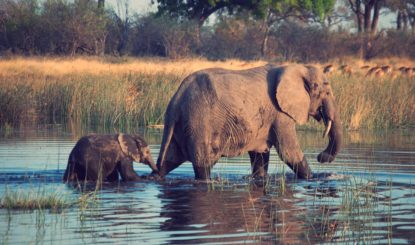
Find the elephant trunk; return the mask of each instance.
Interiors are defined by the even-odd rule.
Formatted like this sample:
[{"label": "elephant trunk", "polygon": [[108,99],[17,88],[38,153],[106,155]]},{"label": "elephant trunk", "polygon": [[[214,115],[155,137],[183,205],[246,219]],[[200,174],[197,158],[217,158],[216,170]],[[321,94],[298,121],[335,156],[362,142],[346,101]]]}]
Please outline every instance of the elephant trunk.
[{"label": "elephant trunk", "polygon": [[325,150],[318,155],[317,160],[321,163],[328,162],[332,162],[341,149],[342,145],[342,126],[339,114],[336,103],[332,97],[324,100],[323,103],[322,117],[324,121],[326,127],[326,131],[324,134],[324,136],[328,134],[329,138],[329,143]]},{"label": "elephant trunk", "polygon": [[151,155],[147,156],[144,163],[149,166],[150,166],[150,167],[153,171],[153,173],[157,173],[158,175],[158,171],[159,172],[157,167]]}]

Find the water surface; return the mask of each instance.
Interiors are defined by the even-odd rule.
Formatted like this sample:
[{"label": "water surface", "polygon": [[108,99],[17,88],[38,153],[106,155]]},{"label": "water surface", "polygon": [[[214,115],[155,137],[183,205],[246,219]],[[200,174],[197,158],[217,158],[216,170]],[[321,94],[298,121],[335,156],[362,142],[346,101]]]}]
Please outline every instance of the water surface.
[{"label": "water surface", "polygon": [[[91,130],[78,133],[58,124],[0,133],[0,196],[8,190],[60,193],[75,204],[70,207],[57,211],[44,210],[26,211],[0,209],[0,242],[6,244],[38,244],[51,243],[67,244],[100,243],[133,244],[144,242],[151,244],[199,244],[284,243],[293,244],[316,243],[336,243],[415,244],[415,239],[412,234],[415,230],[415,189],[412,182],[415,176],[415,133],[406,131],[394,131],[378,133],[345,132],[345,148],[333,164],[319,164],[316,160],[317,154],[325,148],[326,141],[321,138],[321,132],[299,132],[302,147],[316,177],[310,181],[296,180],[290,171],[277,157],[274,150],[271,157],[270,179],[265,186],[252,183],[249,177],[250,169],[249,158],[245,156],[229,159],[223,158],[214,168],[212,174],[216,181],[206,184],[193,181],[194,176],[191,164],[185,163],[168,175],[165,181],[144,180],[136,183],[105,183],[97,190],[94,185],[85,185],[81,189],[61,183],[68,155],[78,138]],[[138,129],[150,144],[151,151],[155,160],[159,151],[162,131]],[[146,166],[136,163],[135,168],[139,175],[148,175],[151,170]],[[79,200],[87,196],[88,201],[81,205]]]}]

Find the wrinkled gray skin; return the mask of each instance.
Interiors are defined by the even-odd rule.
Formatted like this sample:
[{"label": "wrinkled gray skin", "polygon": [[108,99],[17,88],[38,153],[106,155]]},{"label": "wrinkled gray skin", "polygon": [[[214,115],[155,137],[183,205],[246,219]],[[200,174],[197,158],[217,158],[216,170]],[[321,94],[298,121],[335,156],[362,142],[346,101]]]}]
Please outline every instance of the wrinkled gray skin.
[{"label": "wrinkled gray skin", "polygon": [[153,172],[158,172],[157,168],[152,158],[147,144],[143,138],[137,135],[116,134],[118,135],[90,135],[80,138],[74,147],[70,154],[67,167],[63,179],[64,182],[73,181],[118,181],[120,175],[123,181],[135,181],[140,179],[133,167],[133,161],[140,162],[150,166]]},{"label": "wrinkled gray skin", "polygon": [[163,177],[186,160],[192,162],[196,179],[209,179],[212,166],[223,156],[232,157],[248,152],[251,160],[253,176],[263,177],[267,174],[270,147],[274,146],[280,157],[294,172],[300,178],[308,179],[312,177],[312,173],[301,149],[296,134],[296,124],[305,124],[310,116],[319,121],[323,120],[326,126],[331,123],[328,146],[318,157],[318,162],[329,162],[333,161],[341,148],[342,128],[337,108],[331,88],[323,73],[315,67],[300,65],[274,66],[268,65],[263,67],[239,71],[219,69],[209,69],[196,72],[184,79],[168,106],[165,116],[165,125],[160,153],[157,164],[160,176]]}]

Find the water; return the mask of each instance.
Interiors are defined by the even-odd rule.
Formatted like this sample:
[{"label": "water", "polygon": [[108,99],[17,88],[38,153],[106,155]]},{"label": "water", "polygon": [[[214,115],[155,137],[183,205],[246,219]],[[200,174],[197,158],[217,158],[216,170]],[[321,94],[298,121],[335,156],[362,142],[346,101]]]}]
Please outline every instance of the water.
[{"label": "water", "polygon": [[[415,239],[412,234],[415,230],[415,190],[413,182],[415,175],[415,133],[403,131],[376,133],[349,132],[345,134],[345,148],[333,164],[318,164],[315,159],[326,143],[321,137],[321,132],[299,132],[302,146],[316,176],[312,181],[296,180],[284,164],[272,153],[270,170],[271,178],[265,187],[251,183],[249,178],[250,166],[247,156],[229,159],[223,158],[213,169],[214,182],[206,184],[193,181],[194,174],[190,163],[185,163],[174,171],[162,182],[149,180],[133,183],[104,184],[98,191],[93,184],[84,186],[83,191],[61,182],[68,155],[78,138],[83,134],[59,125],[49,125],[6,133],[2,132],[0,137],[0,193],[2,197],[7,190],[17,190],[31,192],[59,193],[74,205],[59,211],[46,210],[25,211],[0,209],[0,244],[69,244],[98,243],[135,244],[139,243],[156,244],[230,244],[253,243],[273,244],[336,243],[415,244]],[[149,143],[153,157],[157,159],[161,138],[161,131],[139,129]],[[134,164],[139,175],[148,175],[151,170],[142,164]]]}]

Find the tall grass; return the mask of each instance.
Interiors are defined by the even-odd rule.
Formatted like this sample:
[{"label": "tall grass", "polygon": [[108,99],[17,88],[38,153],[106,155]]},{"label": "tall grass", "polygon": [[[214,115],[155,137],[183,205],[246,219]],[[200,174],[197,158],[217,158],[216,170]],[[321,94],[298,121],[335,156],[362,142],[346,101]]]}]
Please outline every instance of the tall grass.
[{"label": "tall grass", "polygon": [[51,77],[42,75],[30,76],[23,74],[14,75],[0,77],[0,124],[7,124],[17,126],[26,122],[63,123],[69,122],[89,125],[98,124],[104,126],[119,126],[156,124],[162,122],[164,111],[170,98],[175,91],[182,77],[176,74],[159,73],[151,74],[140,73],[91,75],[87,74],[74,74],[56,77]]},{"label": "tall grass", "polygon": [[334,92],[340,109],[341,117],[344,125],[350,129],[359,129],[361,128],[374,129],[395,128],[400,127],[406,128],[415,126],[415,78],[400,76],[394,78],[387,76],[379,78],[367,78],[362,75],[356,75],[351,77],[340,75],[336,75],[331,78]]},{"label": "tall grass", "polygon": [[[93,59],[89,58],[75,59],[43,58],[16,58],[0,61],[0,127],[17,126],[29,122],[58,123],[71,123],[90,126],[97,124],[103,127],[135,127],[139,125],[158,124],[163,123],[163,115],[168,102],[184,77],[195,70],[211,67],[222,67],[232,69],[244,69],[265,64],[261,61],[245,62],[232,60],[225,62],[211,62],[203,60],[193,60],[171,61],[152,59]],[[396,127],[413,127],[415,123],[415,85],[414,78],[402,77],[367,78],[358,74],[350,77],[337,74],[329,76],[341,111],[341,118],[346,128],[355,129],[363,128],[374,129]],[[317,123],[310,126],[315,128]]]}]

